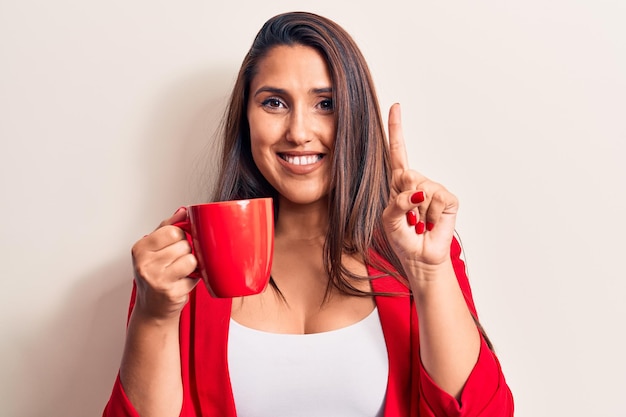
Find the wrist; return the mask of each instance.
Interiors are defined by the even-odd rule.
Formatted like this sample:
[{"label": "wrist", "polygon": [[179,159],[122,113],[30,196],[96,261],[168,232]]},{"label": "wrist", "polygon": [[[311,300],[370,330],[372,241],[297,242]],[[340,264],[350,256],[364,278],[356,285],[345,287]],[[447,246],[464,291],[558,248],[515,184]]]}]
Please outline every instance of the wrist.
[{"label": "wrist", "polygon": [[160,328],[164,329],[169,328],[174,328],[178,329],[181,311],[179,310],[166,313],[155,314],[148,308],[144,306],[137,300],[132,312],[130,320],[135,323],[156,328]]},{"label": "wrist", "polygon": [[443,263],[435,265],[416,262],[403,265],[412,291],[416,298],[426,296],[431,293],[449,289],[451,285],[458,286],[452,262],[448,261]]},{"label": "wrist", "polygon": [[408,281],[424,282],[433,282],[442,279],[442,277],[449,276],[450,274],[454,275],[454,270],[449,257],[438,263],[426,263],[422,261],[412,260],[404,260],[402,264],[407,276]]}]

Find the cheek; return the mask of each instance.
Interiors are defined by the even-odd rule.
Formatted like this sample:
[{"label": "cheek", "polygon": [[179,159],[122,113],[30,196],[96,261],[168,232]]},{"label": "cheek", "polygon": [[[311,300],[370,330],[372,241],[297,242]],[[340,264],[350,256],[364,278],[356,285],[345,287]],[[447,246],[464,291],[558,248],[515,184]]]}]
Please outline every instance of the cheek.
[{"label": "cheek", "polygon": [[281,141],[283,133],[282,126],[275,121],[266,119],[256,120],[252,119],[250,122],[250,144],[253,157],[256,164],[260,167],[260,164],[272,163],[275,157],[275,148]]},{"label": "cheek", "polygon": [[328,147],[330,149],[332,149],[335,141],[337,131],[336,130],[336,122],[337,121],[333,120],[328,122],[325,126],[325,132],[323,136],[324,138],[324,145]]},{"label": "cheek", "polygon": [[323,137],[325,138],[325,142],[331,144],[335,141],[335,137],[337,134],[337,120],[333,117],[329,117],[323,122],[324,129],[324,133]]},{"label": "cheek", "polygon": [[260,124],[256,121],[254,117],[249,117],[249,127],[250,143],[252,154],[256,162],[259,155],[260,149],[264,148],[264,143],[266,139],[266,135],[264,134],[263,130],[258,127]]},{"label": "cheek", "polygon": [[250,145],[253,157],[256,159],[262,157],[262,155],[270,150],[271,143],[268,139],[268,137],[257,131],[253,131],[251,128],[250,135]]},{"label": "cheek", "polygon": [[251,128],[250,135],[250,144],[252,157],[255,164],[266,179],[269,172],[268,168],[271,164],[271,160],[273,153],[271,149],[271,143],[267,139],[267,138],[259,134],[259,132],[253,132]]},{"label": "cheek", "polygon": [[254,163],[262,170],[263,160],[263,148],[260,143],[258,139],[251,133],[251,138],[250,142],[251,146],[251,152]]},{"label": "cheek", "polygon": [[248,114],[249,131],[250,129],[251,146],[259,148],[268,146],[275,142],[278,134],[279,134],[279,127],[277,123],[268,118],[260,117],[254,111],[253,114]]}]

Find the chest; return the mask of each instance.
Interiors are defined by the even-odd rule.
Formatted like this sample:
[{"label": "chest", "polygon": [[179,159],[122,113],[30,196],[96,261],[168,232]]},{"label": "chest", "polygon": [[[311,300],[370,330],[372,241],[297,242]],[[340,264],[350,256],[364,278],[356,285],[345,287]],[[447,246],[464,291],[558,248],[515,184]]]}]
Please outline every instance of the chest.
[{"label": "chest", "polygon": [[[250,328],[273,333],[303,334],[322,333],[346,327],[360,321],[373,311],[375,304],[373,297],[359,297],[346,294],[333,287],[328,291],[329,279],[321,262],[317,257],[305,258],[294,265],[293,257],[278,256],[272,267],[272,275],[275,286],[269,286],[263,293],[233,300],[231,315],[236,322]],[[367,270],[363,264],[353,259],[347,258],[344,263],[351,272],[365,278],[350,283],[365,292],[371,291],[371,283],[367,278]]]}]

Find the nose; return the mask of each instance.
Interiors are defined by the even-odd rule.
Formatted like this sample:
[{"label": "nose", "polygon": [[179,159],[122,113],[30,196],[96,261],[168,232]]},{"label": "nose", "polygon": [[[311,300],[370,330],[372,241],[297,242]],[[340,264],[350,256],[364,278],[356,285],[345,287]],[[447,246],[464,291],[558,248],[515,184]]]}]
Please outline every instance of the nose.
[{"label": "nose", "polygon": [[286,137],[287,140],[297,145],[305,144],[313,140],[313,115],[303,109],[295,109],[290,114],[288,123],[288,127]]}]

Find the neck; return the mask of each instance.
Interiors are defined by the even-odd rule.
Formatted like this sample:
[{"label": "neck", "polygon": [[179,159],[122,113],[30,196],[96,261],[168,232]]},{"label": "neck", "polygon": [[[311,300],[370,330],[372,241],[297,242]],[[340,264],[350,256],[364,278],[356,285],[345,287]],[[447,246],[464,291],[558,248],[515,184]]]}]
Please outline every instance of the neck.
[{"label": "neck", "polygon": [[275,229],[275,237],[289,240],[310,241],[318,241],[323,244],[328,230],[328,204],[326,199],[321,200],[311,204],[304,205],[296,204],[281,198],[279,205],[279,211]]}]

